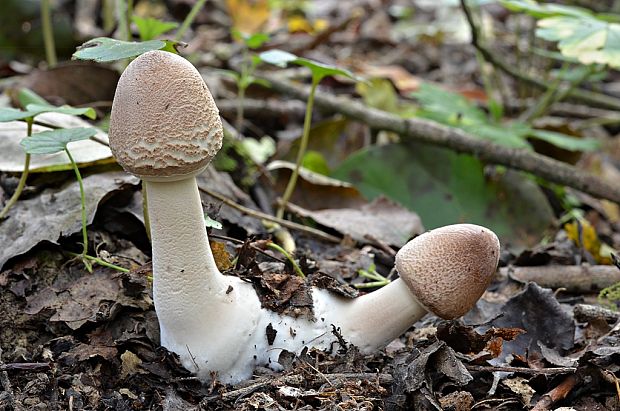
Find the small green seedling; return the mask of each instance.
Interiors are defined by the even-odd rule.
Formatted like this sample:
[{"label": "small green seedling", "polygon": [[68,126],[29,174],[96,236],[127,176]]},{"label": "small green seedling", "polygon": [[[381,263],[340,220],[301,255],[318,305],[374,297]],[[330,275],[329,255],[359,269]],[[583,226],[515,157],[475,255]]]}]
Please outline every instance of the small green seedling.
[{"label": "small green seedling", "polygon": [[[96,118],[96,112],[91,108],[76,108],[68,106],[57,107],[49,104],[42,98],[29,90],[22,90],[19,94],[19,98],[20,104],[27,109],[22,110],[11,108],[6,108],[0,109],[0,122],[21,121],[25,121],[27,125],[27,137],[32,136],[32,127],[37,115],[50,112],[74,115],[83,115],[92,119]],[[25,186],[27,178],[29,174],[30,160],[30,153],[26,153],[23,172],[17,187],[11,198],[9,199],[0,213],[0,220],[6,217],[9,210],[18,200]]]},{"label": "small green seedling", "polygon": [[360,283],[354,285],[357,289],[368,288],[376,288],[385,286],[392,281],[376,271],[376,266],[372,263],[368,269],[369,270],[359,269],[358,271],[358,275],[371,280],[370,282]]},{"label": "small green seedling", "polygon": [[281,67],[285,67],[289,64],[296,64],[310,69],[312,75],[311,88],[307,103],[302,136],[296,161],[296,165],[291,175],[278,208],[276,216],[282,218],[287,204],[295,188],[300,168],[304,158],[308,144],[314,99],[317,86],[324,77],[339,75],[358,81],[361,80],[348,70],[321,63],[308,59],[299,57],[291,53],[285,51],[274,49],[262,53],[258,56],[262,61],[268,63]]},{"label": "small green seedling", "polygon": [[168,22],[162,21],[158,19],[147,17],[149,18],[144,18],[137,16],[133,16],[132,20],[137,27],[139,36],[142,42],[149,41],[155,39],[159,36],[177,28],[179,23],[173,22]]},{"label": "small green seedling", "polygon": [[128,270],[108,263],[97,257],[93,257],[88,255],[87,219],[85,193],[81,174],[77,165],[68,147],[69,143],[87,139],[95,135],[97,131],[93,128],[74,128],[70,129],[59,129],[41,132],[27,137],[22,140],[21,145],[28,155],[37,154],[54,154],[64,150],[70,161],[78,182],[79,186],[81,201],[81,216],[83,243],[83,249],[81,254],[76,255],[83,263],[89,272],[92,272],[92,265],[91,261],[117,270],[127,272]]},{"label": "small green seedling", "polygon": [[235,126],[238,132],[242,133],[242,128],[244,116],[244,101],[246,89],[253,84],[262,84],[268,87],[268,83],[265,80],[256,78],[254,74],[256,68],[261,61],[261,59],[254,55],[250,55],[249,50],[253,50],[260,47],[270,39],[269,35],[265,33],[258,33],[250,35],[245,34],[234,28],[232,31],[233,38],[242,42],[243,46],[242,51],[242,60],[240,72],[229,70],[222,70],[222,72],[234,78],[237,84],[238,92],[238,98],[237,117]]}]

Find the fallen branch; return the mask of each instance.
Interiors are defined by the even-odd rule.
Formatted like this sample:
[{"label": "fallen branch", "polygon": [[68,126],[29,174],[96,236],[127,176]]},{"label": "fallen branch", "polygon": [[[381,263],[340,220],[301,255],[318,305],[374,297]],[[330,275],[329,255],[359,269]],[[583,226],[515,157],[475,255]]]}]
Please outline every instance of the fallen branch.
[{"label": "fallen branch", "polygon": [[603,320],[609,323],[616,322],[620,317],[620,313],[606,308],[594,305],[586,304],[576,304],[573,310],[575,320],[582,322],[590,322],[596,320]]},{"label": "fallen branch", "polygon": [[543,287],[552,288],[563,288],[572,293],[583,293],[599,291],[616,283],[620,282],[620,271],[616,266],[602,265],[585,265],[571,266],[556,265],[519,267],[513,266],[500,268],[500,275],[506,276],[520,282],[534,282]]},{"label": "fallen branch", "polygon": [[[404,119],[396,115],[366,106],[349,98],[339,97],[316,91],[315,102],[317,107],[350,117],[377,129],[395,132],[405,138],[437,146],[449,148],[456,151],[473,155],[488,163],[503,165],[511,168],[528,172],[555,183],[571,187],[597,197],[620,203],[620,186],[610,184],[594,175],[580,170],[575,167],[528,150],[507,147],[475,137],[461,130],[445,126],[428,120],[417,118]],[[305,101],[309,94],[309,89],[271,75],[263,75],[264,79],[270,82],[273,90]]]}]

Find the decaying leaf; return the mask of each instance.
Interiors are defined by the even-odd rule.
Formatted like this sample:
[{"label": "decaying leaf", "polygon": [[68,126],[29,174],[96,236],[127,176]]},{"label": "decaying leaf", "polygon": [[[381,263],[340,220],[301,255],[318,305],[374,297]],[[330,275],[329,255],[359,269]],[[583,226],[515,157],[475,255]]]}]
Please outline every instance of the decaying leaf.
[{"label": "decaying leaf", "polygon": [[[66,184],[58,189],[52,188],[46,190],[34,198],[18,201],[8,214],[8,219],[0,223],[0,231],[5,242],[3,247],[0,247],[0,268],[10,258],[23,254],[42,241],[57,243],[60,238],[79,231],[81,227],[81,211],[79,187],[77,181],[71,180]],[[113,173],[94,174],[83,179],[86,198],[86,207],[89,224],[92,220],[99,202],[111,192],[118,189],[126,184],[134,184],[138,182],[137,178],[121,172],[111,172]]]}]

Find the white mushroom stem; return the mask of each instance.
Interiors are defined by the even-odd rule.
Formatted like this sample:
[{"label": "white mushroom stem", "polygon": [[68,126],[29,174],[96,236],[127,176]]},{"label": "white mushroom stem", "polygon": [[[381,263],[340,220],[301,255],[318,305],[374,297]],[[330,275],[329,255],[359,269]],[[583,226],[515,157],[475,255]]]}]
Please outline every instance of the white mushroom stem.
[{"label": "white mushroom stem", "polygon": [[250,341],[249,330],[254,330],[260,317],[260,303],[252,287],[235,277],[224,277],[217,268],[211,252],[205,228],[204,216],[195,178],[191,177],[171,182],[146,182],[151,229],[153,258],[153,297],[160,324],[161,344],[180,355],[186,368],[198,372],[206,370],[224,371],[234,366],[236,360],[248,362],[252,359],[239,358],[239,354]]},{"label": "white mushroom stem", "polygon": [[315,309],[315,316],[319,319],[324,316],[327,322],[340,327],[340,332],[347,342],[351,343],[358,347],[361,352],[369,354],[384,346],[402,334],[428,312],[416,299],[401,279],[398,279],[375,291],[353,299],[335,296],[330,291],[313,289],[313,298]]},{"label": "white mushroom stem", "polygon": [[[362,352],[371,353],[396,338],[426,313],[400,279],[376,291],[355,299],[343,298],[323,289],[313,289],[313,296],[315,320],[282,316],[262,308],[253,287],[236,277],[222,275],[216,266],[209,244],[204,222],[204,217],[195,178],[191,177],[171,182],[146,182],[151,223],[154,280],[153,289],[154,301],[160,324],[162,345],[179,355],[185,367],[197,373],[202,379],[208,379],[213,371],[218,372],[218,378],[225,382],[236,382],[248,378],[256,365],[270,365],[277,369],[277,360],[282,349],[298,353],[305,347],[329,348],[336,338],[332,333],[332,324],[336,326],[346,341],[359,347]],[[271,346],[267,343],[266,329],[269,324],[276,332],[276,337]]]}]

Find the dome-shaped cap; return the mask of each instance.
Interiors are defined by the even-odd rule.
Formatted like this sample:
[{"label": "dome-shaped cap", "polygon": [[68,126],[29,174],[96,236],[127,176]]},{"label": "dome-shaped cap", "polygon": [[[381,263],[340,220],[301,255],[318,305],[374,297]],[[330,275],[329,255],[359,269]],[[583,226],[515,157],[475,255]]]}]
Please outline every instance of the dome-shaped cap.
[{"label": "dome-shaped cap", "polygon": [[191,63],[176,54],[158,50],[145,53],[130,63],[122,75],[117,86],[112,108],[109,133],[110,147],[119,164],[127,171],[147,180],[159,180],[169,178],[180,178],[198,173],[204,169],[221,147],[223,131],[217,107],[201,76]]},{"label": "dome-shaped cap", "polygon": [[438,228],[423,234],[407,243],[396,255],[396,267],[401,277],[421,304],[429,311],[444,319],[453,319],[463,315],[472,308],[491,282],[499,261],[500,244],[496,235],[485,227],[469,224],[458,224]]}]

